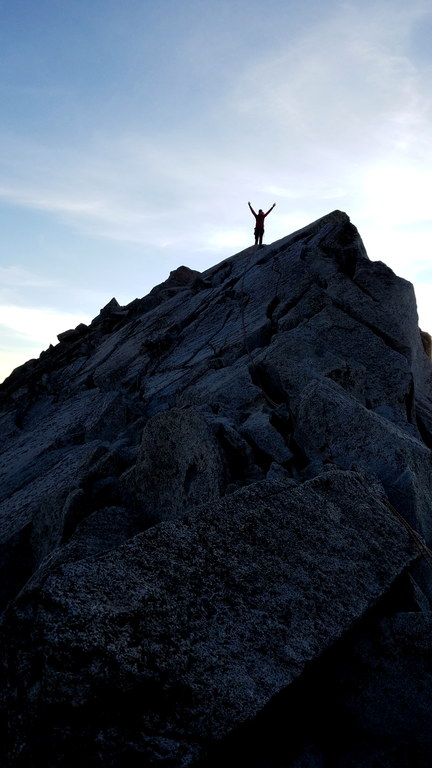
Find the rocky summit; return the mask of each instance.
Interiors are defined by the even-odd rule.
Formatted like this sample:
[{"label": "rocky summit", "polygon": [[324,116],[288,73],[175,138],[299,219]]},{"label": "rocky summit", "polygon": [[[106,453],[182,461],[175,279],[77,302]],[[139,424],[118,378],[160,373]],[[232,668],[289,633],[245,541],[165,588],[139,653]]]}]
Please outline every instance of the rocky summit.
[{"label": "rocky summit", "polygon": [[182,265],[145,297],[121,307],[114,297],[91,323],[58,334],[59,343],[12,373],[0,388],[1,706],[0,764],[12,768],[92,766],[184,768],[241,764],[258,768],[428,768],[432,763],[432,378],[430,335],[419,330],[413,287],[381,262],[370,262],[358,231],[344,212],[336,211],[269,246],[248,248],[201,274]]}]

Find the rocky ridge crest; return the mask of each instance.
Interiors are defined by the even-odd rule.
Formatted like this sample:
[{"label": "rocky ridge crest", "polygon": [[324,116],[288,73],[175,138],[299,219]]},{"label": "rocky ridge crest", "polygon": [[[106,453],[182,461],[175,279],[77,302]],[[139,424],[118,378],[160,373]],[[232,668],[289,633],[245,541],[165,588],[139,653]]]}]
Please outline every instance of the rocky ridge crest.
[{"label": "rocky ridge crest", "polygon": [[201,274],[182,266],[144,298],[122,307],[113,298],[91,323],[59,334],[59,344],[15,371],[0,387],[0,529],[3,762],[9,766],[129,765],[216,766],[240,748],[251,766],[320,767],[429,765],[432,752],[431,568],[426,547],[432,540],[432,422],[430,337],[419,330],[413,287],[381,262],[370,262],[358,232],[344,212],[336,211],[263,249],[251,247]]}]

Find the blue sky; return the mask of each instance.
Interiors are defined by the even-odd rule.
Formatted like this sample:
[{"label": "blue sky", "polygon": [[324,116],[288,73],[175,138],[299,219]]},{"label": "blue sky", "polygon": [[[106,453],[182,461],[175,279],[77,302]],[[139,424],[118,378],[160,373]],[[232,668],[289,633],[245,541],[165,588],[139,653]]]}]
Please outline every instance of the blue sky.
[{"label": "blue sky", "polygon": [[337,208],[346,211],[360,231],[371,259],[382,261],[415,284],[421,327],[432,332],[431,269],[432,218],[430,183],[432,152],[432,9],[429,0],[364,0],[316,2],[312,0],[156,0],[0,0],[0,165],[0,378],[56,341],[56,334],[91,319],[114,296],[123,304],[145,294],[181,263],[201,271],[252,243],[253,220],[246,204],[268,209],[275,201],[278,205],[267,220],[266,241],[271,242]]}]

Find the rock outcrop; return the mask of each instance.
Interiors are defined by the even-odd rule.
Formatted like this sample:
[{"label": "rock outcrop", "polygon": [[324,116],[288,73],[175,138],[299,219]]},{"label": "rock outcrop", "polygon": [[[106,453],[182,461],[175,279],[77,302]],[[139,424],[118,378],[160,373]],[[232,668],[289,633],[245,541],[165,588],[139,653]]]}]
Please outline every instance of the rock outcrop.
[{"label": "rock outcrop", "polygon": [[122,308],[113,298],[92,322],[59,334],[59,343],[17,370],[0,386],[1,710],[1,763],[12,768],[87,766],[210,766],[232,761],[240,749],[247,765],[287,768],[429,766],[432,756],[432,555],[432,421],[430,337],[419,330],[413,288],[382,263],[369,261],[357,230],[344,213],[336,211],[264,249],[251,247],[201,274],[182,266],[147,296]]}]

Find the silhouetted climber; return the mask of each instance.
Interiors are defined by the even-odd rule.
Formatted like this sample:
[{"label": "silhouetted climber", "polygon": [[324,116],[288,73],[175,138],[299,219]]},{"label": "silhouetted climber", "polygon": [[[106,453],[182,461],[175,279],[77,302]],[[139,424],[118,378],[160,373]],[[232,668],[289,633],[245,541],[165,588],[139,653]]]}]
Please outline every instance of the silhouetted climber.
[{"label": "silhouetted climber", "polygon": [[267,215],[272,211],[276,204],[275,202],[272,207],[265,213],[260,208],[258,214],[254,211],[249,201],[248,205],[251,211],[255,218],[256,224],[254,231],[255,239],[255,245],[259,244],[261,247],[264,233],[264,220]]}]

